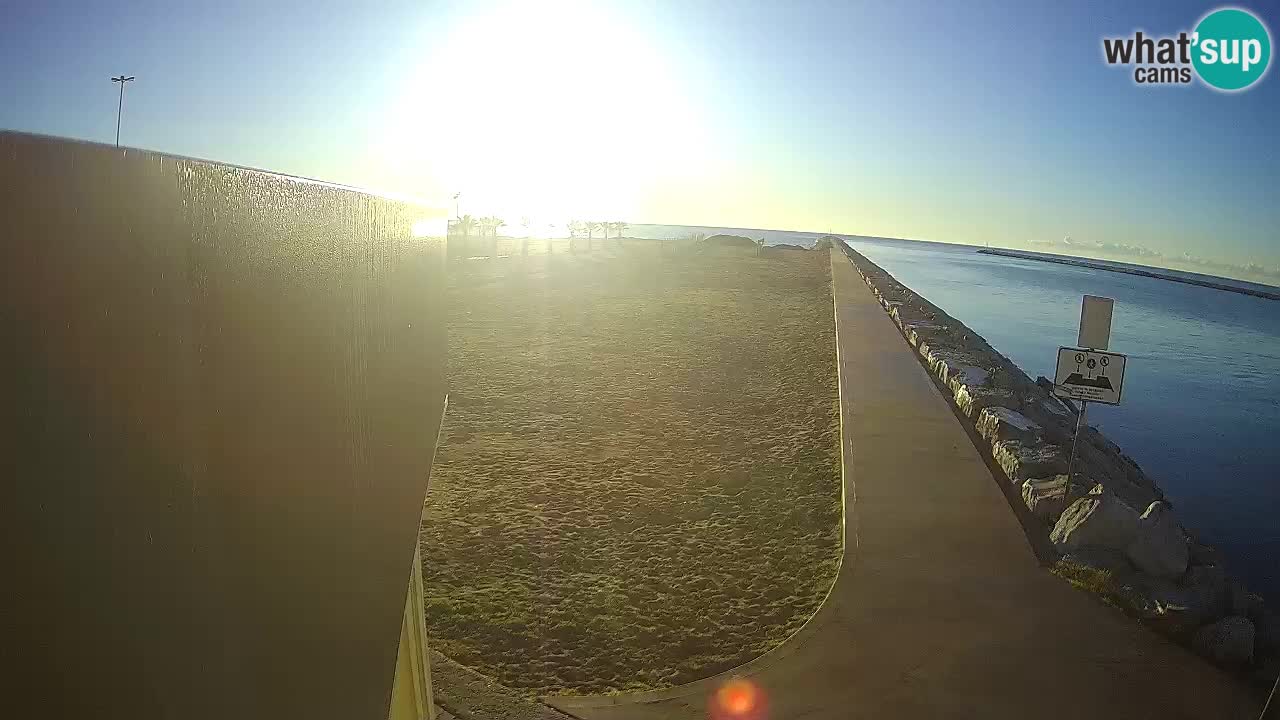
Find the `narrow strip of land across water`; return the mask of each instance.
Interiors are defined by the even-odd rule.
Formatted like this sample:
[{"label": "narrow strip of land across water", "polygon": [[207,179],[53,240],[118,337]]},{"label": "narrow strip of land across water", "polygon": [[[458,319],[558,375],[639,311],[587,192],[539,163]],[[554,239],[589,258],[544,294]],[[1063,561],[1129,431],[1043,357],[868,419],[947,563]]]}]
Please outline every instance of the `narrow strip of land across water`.
[{"label": "narrow strip of land across water", "polygon": [[1280,300],[1280,291],[1272,292],[1259,288],[1247,287],[1218,282],[1212,280],[1187,277],[1152,269],[1121,266],[1080,258],[993,248],[982,248],[978,253],[1045,262],[1050,262],[1106,271],[1160,279],[1275,300]]}]

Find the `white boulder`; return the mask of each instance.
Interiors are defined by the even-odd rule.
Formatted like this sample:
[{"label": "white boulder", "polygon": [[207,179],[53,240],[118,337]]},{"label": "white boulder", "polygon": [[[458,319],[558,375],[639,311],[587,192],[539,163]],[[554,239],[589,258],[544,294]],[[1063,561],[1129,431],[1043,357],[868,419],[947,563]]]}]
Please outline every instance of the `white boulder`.
[{"label": "white boulder", "polygon": [[1176,520],[1170,506],[1163,502],[1152,502],[1140,517],[1137,534],[1126,549],[1126,554],[1135,567],[1153,576],[1174,579],[1183,575],[1187,570],[1189,555],[1188,541]]},{"label": "white boulder", "polygon": [[960,388],[966,386],[976,388],[984,385],[991,375],[987,370],[979,366],[973,365],[960,364],[951,368],[947,385],[954,395]]},{"label": "white boulder", "polygon": [[922,341],[926,341],[931,336],[930,332],[938,327],[936,324],[925,322],[904,323],[903,330],[909,344],[913,347],[918,347]]},{"label": "white boulder", "polygon": [[1126,550],[1136,537],[1139,530],[1139,514],[1102,486],[1097,484],[1089,493],[1074,502],[1065,509],[1052,530],[1050,538],[1060,552],[1066,552],[1077,548],[1094,545],[1120,550]]},{"label": "white boulder", "polygon": [[1022,484],[1022,497],[1025,505],[1035,516],[1050,523],[1055,522],[1061,515],[1065,508],[1067,482],[1068,478],[1065,474],[1047,478],[1029,479]]},{"label": "white boulder", "polygon": [[965,417],[976,418],[981,411],[986,407],[1016,405],[1017,399],[1013,392],[1005,389],[964,385],[960,385],[954,392],[954,398],[956,406]]},{"label": "white boulder", "polygon": [[1019,412],[1004,407],[988,406],[981,410],[977,420],[976,429],[980,436],[993,443],[1014,439],[1027,443],[1036,441],[1043,433],[1042,427]]},{"label": "white boulder", "polygon": [[901,328],[903,323],[899,310],[899,308],[903,303],[896,301],[890,301],[885,304],[890,317],[897,326]]},{"label": "white boulder", "polygon": [[970,357],[958,351],[935,351],[931,367],[943,385],[954,392],[952,384],[953,378],[960,376],[963,368],[967,368],[971,370],[979,370]]},{"label": "white boulder", "polygon": [[941,377],[939,367],[943,368],[942,373],[945,373],[945,369],[949,360],[954,357],[947,349],[933,345],[921,346],[920,352],[931,374]]},{"label": "white boulder", "polygon": [[1014,439],[994,443],[992,449],[993,458],[1005,473],[1010,482],[1020,485],[1027,479],[1035,477],[1043,477],[1066,473],[1068,459],[1066,450],[1060,446],[1052,444],[1033,444]]}]

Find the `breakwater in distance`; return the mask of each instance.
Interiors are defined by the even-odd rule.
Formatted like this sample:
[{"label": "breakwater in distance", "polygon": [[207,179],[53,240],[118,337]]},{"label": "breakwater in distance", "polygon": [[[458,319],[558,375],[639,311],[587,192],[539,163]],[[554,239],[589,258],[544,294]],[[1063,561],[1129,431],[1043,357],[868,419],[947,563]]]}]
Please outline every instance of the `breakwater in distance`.
[{"label": "breakwater in distance", "polygon": [[1248,287],[1218,282],[1207,277],[1201,278],[1188,273],[1175,273],[1124,265],[1094,261],[1087,259],[1034,252],[991,248],[981,248],[978,253],[1045,262],[1051,262],[1113,272],[1149,277],[1276,300],[1280,300],[1280,290],[1274,292],[1257,287]]}]

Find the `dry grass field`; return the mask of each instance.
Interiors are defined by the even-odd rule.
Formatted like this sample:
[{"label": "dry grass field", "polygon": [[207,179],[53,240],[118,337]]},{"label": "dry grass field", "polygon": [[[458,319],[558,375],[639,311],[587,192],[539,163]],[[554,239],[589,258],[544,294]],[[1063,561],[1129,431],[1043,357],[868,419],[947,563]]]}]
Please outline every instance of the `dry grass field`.
[{"label": "dry grass field", "polygon": [[433,648],[510,686],[543,693],[644,689],[688,682],[738,665],[770,649],[800,627],[825,597],[838,568],[841,491],[838,414],[829,260],[826,252],[775,251],[758,258],[749,250],[636,240],[595,252],[452,262],[450,270],[450,403],[428,495],[422,538],[428,619]]}]

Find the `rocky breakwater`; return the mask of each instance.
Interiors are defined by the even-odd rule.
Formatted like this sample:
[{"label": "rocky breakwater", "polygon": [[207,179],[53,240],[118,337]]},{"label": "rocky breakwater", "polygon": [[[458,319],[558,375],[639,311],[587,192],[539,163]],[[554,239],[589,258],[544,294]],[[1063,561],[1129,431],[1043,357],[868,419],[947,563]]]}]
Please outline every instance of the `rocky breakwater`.
[{"label": "rocky breakwater", "polygon": [[900,283],[878,266],[840,242],[841,247],[978,440],[979,447],[998,467],[1008,495],[1028,509],[1023,523],[1051,557],[1055,572],[1079,587],[1087,589],[1218,664],[1249,675],[1269,688],[1280,668],[1280,617],[1226,572],[1216,549],[1197,540],[1194,534],[1179,523],[1175,509],[1139,464],[1092,426],[1085,429],[1080,437],[1075,465],[1068,478],[1068,461],[1077,420],[1075,407],[1051,395],[1052,383],[1043,377],[1034,381],[973,331]]}]

